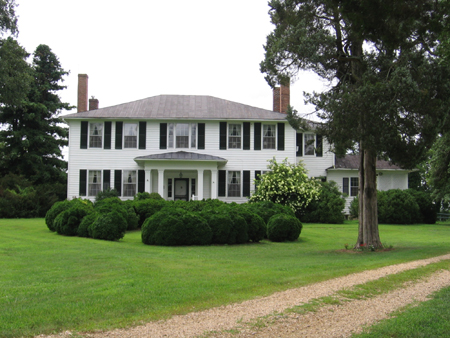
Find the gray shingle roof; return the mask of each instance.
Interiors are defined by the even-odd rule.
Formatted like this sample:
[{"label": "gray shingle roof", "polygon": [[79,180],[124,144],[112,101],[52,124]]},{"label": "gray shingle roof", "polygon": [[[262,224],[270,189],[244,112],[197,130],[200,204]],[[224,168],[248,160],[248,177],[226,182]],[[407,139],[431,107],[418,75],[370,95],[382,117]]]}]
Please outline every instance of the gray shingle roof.
[{"label": "gray shingle roof", "polygon": [[[342,158],[337,158],[336,156],[335,163],[335,169],[359,169],[359,165],[360,157],[359,155],[351,155],[349,154]],[[379,170],[403,170],[402,168],[387,161],[383,160],[377,160],[376,167]],[[334,168],[329,168],[332,169]]]},{"label": "gray shingle roof", "polygon": [[151,160],[172,160],[205,161],[227,162],[227,160],[223,158],[211,155],[194,153],[192,152],[178,151],[176,152],[172,152],[156,154],[153,154],[145,156],[140,156],[135,158],[134,161]]},{"label": "gray shingle roof", "polygon": [[76,119],[96,118],[119,119],[209,119],[214,120],[218,119],[265,120],[284,120],[287,115],[284,114],[250,106],[210,96],[178,95],[159,95],[136,101],[99,109],[62,116],[65,120]]}]

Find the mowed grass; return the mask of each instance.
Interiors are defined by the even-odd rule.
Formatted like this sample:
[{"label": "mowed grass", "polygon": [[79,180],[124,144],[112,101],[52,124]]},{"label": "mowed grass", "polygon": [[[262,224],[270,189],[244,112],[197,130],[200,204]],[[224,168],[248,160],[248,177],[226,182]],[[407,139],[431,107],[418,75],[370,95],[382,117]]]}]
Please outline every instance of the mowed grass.
[{"label": "mowed grass", "polygon": [[48,230],[43,219],[25,219],[9,220],[1,219],[0,224],[0,337],[21,337],[66,330],[79,331],[101,330],[127,326],[247,299],[352,273],[388,265],[450,253],[450,224],[404,226],[380,225],[381,240],[386,244],[395,246],[393,251],[355,253],[343,250],[345,242],[352,245],[357,237],[357,222],[349,222],[339,225],[305,224],[299,241],[291,243],[263,243],[233,246],[181,247],[158,247],[142,245],[139,231],[127,233],[122,241],[112,242],[56,235]]}]

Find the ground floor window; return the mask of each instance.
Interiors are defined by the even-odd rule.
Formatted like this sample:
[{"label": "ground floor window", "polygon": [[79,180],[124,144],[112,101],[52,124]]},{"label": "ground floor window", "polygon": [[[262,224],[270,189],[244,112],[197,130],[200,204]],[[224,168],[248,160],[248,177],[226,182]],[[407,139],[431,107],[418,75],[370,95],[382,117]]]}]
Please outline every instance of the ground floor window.
[{"label": "ground floor window", "polygon": [[136,171],[123,171],[123,196],[127,197],[136,195],[136,182],[137,184],[136,175]]},{"label": "ground floor window", "polygon": [[238,171],[229,171],[228,174],[228,197],[240,197],[241,195],[241,173]]},{"label": "ground floor window", "polygon": [[359,182],[359,178],[357,177],[344,177],[343,180],[343,193],[350,196],[358,196]]},{"label": "ground floor window", "polygon": [[96,196],[101,190],[101,181],[102,183],[101,175],[101,171],[99,170],[90,170],[89,172],[88,191],[88,195],[91,196]]}]

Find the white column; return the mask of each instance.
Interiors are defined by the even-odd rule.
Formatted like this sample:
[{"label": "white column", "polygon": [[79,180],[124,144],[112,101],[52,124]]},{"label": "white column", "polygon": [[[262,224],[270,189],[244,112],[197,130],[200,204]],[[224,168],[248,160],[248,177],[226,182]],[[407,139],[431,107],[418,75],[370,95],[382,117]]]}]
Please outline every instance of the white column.
[{"label": "white column", "polygon": [[197,191],[198,200],[202,200],[203,199],[203,195],[204,175],[204,171],[203,169],[199,169],[197,170],[198,174],[198,178]]},{"label": "white column", "polygon": [[158,192],[164,199],[164,170],[158,170]]},{"label": "white column", "polygon": [[217,183],[218,177],[218,170],[211,170],[211,199],[217,199],[218,197],[218,190],[217,192],[218,186],[218,181]]},{"label": "white column", "polygon": [[151,170],[145,170],[145,192],[147,192],[151,193],[151,185],[152,181]]}]

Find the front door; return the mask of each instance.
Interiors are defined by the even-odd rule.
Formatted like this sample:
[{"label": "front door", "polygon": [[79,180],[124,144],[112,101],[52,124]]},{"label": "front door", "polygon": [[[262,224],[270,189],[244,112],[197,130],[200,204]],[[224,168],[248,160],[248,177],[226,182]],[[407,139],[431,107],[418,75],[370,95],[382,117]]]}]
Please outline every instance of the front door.
[{"label": "front door", "polygon": [[184,179],[175,179],[174,182],[174,200],[183,200],[188,201],[189,199],[189,180],[188,178]]}]

